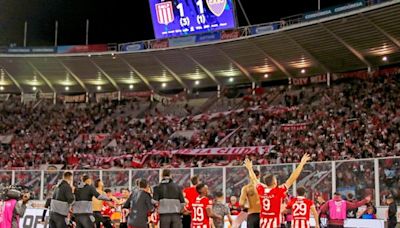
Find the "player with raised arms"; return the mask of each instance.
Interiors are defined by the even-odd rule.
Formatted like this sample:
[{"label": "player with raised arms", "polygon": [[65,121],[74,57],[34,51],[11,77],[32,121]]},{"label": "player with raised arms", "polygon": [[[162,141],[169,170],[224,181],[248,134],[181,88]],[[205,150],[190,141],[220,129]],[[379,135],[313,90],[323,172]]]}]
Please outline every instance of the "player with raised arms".
[{"label": "player with raised arms", "polygon": [[312,212],[314,217],[315,223],[316,224],[315,228],[319,228],[319,224],[318,213],[312,200],[307,199],[306,196],[306,190],[304,187],[300,187],[296,189],[297,195],[297,197],[292,198],[287,205],[286,208],[287,209],[292,211],[293,219],[292,223],[291,228],[310,228],[309,219],[310,221],[310,212]]},{"label": "player with raised arms", "polygon": [[265,175],[262,179],[263,184],[258,180],[253,170],[252,162],[248,159],[245,160],[245,166],[249,172],[249,176],[250,180],[255,186],[257,191],[260,198],[261,209],[260,214],[260,228],[280,228],[282,219],[281,218],[281,207],[282,203],[287,191],[293,184],[297,179],[301,173],[305,164],[310,160],[310,156],[306,153],[302,158],[300,163],[298,166],[284,184],[279,186],[278,185],[276,177],[272,174]]}]

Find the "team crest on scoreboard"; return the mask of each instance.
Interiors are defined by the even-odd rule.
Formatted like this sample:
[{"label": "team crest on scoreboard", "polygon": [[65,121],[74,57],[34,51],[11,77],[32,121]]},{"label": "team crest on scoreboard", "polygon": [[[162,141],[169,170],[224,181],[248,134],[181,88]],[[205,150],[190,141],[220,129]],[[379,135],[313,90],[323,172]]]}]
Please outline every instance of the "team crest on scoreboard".
[{"label": "team crest on scoreboard", "polygon": [[155,5],[157,16],[158,23],[161,24],[167,25],[173,22],[175,17],[174,16],[173,7],[172,2],[168,1],[168,2],[159,3]]},{"label": "team crest on scoreboard", "polygon": [[221,16],[224,11],[227,4],[227,0],[206,0],[208,7],[213,14],[218,17]]}]

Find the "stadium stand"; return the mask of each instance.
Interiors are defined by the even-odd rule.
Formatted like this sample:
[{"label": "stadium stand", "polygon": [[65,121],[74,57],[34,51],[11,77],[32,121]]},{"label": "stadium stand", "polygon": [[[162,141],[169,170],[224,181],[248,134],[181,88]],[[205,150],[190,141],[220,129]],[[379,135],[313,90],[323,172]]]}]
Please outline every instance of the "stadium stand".
[{"label": "stadium stand", "polygon": [[[305,87],[297,86],[280,90],[275,88],[271,90],[278,105],[269,105],[271,96],[259,95],[252,95],[229,99],[225,97],[217,100],[214,106],[219,113],[206,112],[196,116],[190,114],[190,110],[204,103],[197,100],[181,101],[166,105],[158,102],[142,103],[135,101],[126,101],[120,102],[104,101],[100,103],[78,104],[52,104],[44,101],[33,104],[16,103],[12,100],[1,103],[1,135],[8,136],[8,143],[1,145],[1,153],[10,155],[0,157],[0,168],[11,169],[16,167],[37,168],[44,164],[62,164],[69,169],[127,167],[202,167],[216,165],[237,165],[236,156],[229,156],[228,160],[218,157],[162,156],[155,154],[147,156],[144,163],[137,164],[135,159],[144,159],[145,153],[153,150],[164,151],[228,147],[274,146],[270,153],[252,158],[259,164],[274,164],[298,162],[303,153],[311,153],[314,161],[339,160],[393,156],[400,155],[399,135],[400,123],[399,108],[400,80],[397,74],[388,76],[372,77],[361,79],[343,79],[328,87],[322,84]],[[137,118],[138,113],[145,113],[144,118]],[[178,116],[164,111],[171,109]],[[95,157],[109,157],[100,161]],[[274,90],[280,91],[275,96]]]}]

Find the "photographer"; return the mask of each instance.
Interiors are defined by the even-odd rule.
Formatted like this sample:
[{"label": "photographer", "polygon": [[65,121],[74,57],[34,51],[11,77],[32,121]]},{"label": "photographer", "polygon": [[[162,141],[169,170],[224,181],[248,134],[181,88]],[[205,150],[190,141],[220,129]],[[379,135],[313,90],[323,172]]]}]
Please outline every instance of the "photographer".
[{"label": "photographer", "polygon": [[49,224],[50,228],[67,228],[67,217],[70,210],[70,206],[74,200],[74,196],[73,193],[74,189],[73,185],[73,174],[70,172],[65,172],[63,175],[63,179],[58,185],[54,191],[52,198],[50,202],[50,217]]},{"label": "photographer", "polygon": [[[23,217],[25,213],[26,209],[26,205],[30,199],[30,194],[29,192],[25,193],[22,193],[22,198],[21,194],[18,190],[14,192],[18,192],[19,197],[10,197],[9,195],[7,200],[1,202],[0,209],[1,210],[0,217],[0,227],[4,227],[17,228],[19,227],[19,219]],[[17,200],[20,196],[21,198],[21,199],[17,201]],[[8,190],[11,191],[15,191],[12,189]]]}]

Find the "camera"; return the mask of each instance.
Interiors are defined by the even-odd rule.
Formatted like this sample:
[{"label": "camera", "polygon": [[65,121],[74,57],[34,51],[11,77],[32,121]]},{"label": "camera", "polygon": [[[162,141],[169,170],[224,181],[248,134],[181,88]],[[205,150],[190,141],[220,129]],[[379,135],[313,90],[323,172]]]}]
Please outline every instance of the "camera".
[{"label": "camera", "polygon": [[0,189],[0,200],[5,201],[10,199],[21,200],[24,196],[25,195],[29,194],[30,192],[29,188],[25,186],[15,185],[11,185]]}]

